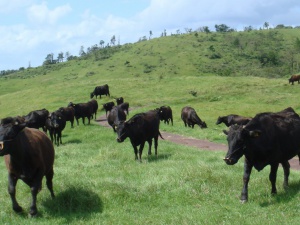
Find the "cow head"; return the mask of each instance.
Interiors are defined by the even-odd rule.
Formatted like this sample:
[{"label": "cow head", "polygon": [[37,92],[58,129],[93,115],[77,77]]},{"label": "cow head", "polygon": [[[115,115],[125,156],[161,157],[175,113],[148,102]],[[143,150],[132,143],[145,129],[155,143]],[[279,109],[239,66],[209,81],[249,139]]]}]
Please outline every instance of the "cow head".
[{"label": "cow head", "polygon": [[131,125],[127,123],[129,122],[123,121],[118,122],[120,123],[115,124],[115,128],[118,136],[117,138],[117,142],[121,143],[122,142],[128,137],[128,127]]},{"label": "cow head", "polygon": [[51,113],[50,117],[51,123],[53,127],[54,128],[58,128],[60,125],[60,121],[61,121],[63,116],[62,115],[60,112],[53,112],[55,113]]},{"label": "cow head", "polygon": [[206,122],[202,121],[200,124],[200,126],[203,130],[203,128],[207,128],[207,126]]},{"label": "cow head", "polygon": [[25,123],[22,123],[18,118],[8,117],[1,120],[0,129],[0,156],[2,156],[6,154],[9,154],[7,145],[9,145],[9,144],[25,127]]},{"label": "cow head", "polygon": [[93,98],[94,97],[94,93],[92,91],[90,94],[90,98]]},{"label": "cow head", "polygon": [[229,131],[222,131],[227,135],[228,147],[228,151],[224,159],[225,163],[229,165],[233,165],[237,163],[240,158],[244,155],[247,142],[252,138],[256,138],[260,136],[261,132],[261,131],[258,130],[250,131],[245,128],[245,126],[238,125],[234,125],[230,127]]},{"label": "cow head", "polygon": [[216,125],[220,124],[224,122],[224,117],[220,117],[220,115],[217,120]]}]

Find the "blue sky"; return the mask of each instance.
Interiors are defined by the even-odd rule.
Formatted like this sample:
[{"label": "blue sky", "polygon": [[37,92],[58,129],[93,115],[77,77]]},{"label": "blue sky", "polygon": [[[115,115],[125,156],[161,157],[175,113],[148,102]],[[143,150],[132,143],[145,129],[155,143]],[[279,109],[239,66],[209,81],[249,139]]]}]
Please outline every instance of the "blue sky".
[{"label": "blue sky", "polygon": [[107,44],[114,34],[121,44],[137,42],[142,36],[149,36],[150,29],[155,37],[159,37],[165,28],[168,35],[179,30],[184,33],[186,27],[195,30],[203,26],[209,26],[212,31],[215,24],[225,24],[230,27],[239,30],[250,25],[257,29],[263,27],[264,22],[268,22],[271,27],[280,24],[292,26],[300,26],[300,0],[270,0],[266,1],[260,0],[216,0],[212,1],[202,0],[99,0],[53,0],[49,1],[37,0],[0,0],[0,70],[17,69],[21,67],[27,68],[29,64],[33,67],[42,65],[48,53],[53,53],[55,58],[61,52],[68,52],[73,55],[78,55],[81,46],[88,47],[97,44],[102,40]]}]

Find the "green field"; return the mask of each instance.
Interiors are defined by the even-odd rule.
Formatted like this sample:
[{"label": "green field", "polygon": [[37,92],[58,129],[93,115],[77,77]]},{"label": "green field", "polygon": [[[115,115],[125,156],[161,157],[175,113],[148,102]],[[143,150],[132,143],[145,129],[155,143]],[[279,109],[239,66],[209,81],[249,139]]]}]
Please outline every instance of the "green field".
[{"label": "green field", "polygon": [[[287,55],[292,46],[293,41],[299,32],[293,29],[279,32],[275,35],[277,42],[273,41],[274,35],[264,31],[252,33],[210,34],[173,36],[154,39],[150,41],[129,44],[93,53],[84,58],[80,58],[63,63],[27,69],[14,74],[0,77],[0,119],[9,116],[24,115],[32,110],[46,108],[51,112],[71,102],[88,102],[90,93],[96,85],[109,84],[111,97],[98,98],[99,109],[98,116],[106,113],[101,109],[101,105],[122,95],[132,109],[129,116],[168,104],[173,110],[174,126],[161,123],[160,130],[225,144],[227,139],[223,133],[224,125],[214,125],[218,117],[233,113],[245,116],[254,116],[257,112],[278,111],[291,106],[300,114],[300,84],[288,85],[288,79],[292,73],[298,73],[289,65]],[[5,224],[229,224],[297,224],[299,219],[300,182],[299,171],[292,171],[290,177],[290,187],[287,191],[283,189],[283,170],[279,169],[277,182],[278,194],[271,197],[271,186],[268,178],[269,166],[261,172],[253,171],[249,187],[249,202],[242,205],[239,201],[242,184],[243,164],[242,160],[234,166],[228,166],[223,162],[224,152],[211,152],[178,145],[159,139],[158,158],[154,156],[147,157],[145,150],[142,163],[135,162],[133,150],[129,140],[118,144],[112,129],[100,126],[94,121],[89,125],[84,126],[80,120],[80,125],[71,129],[68,122],[62,138],[63,145],[56,147],[54,186],[56,199],[52,200],[45,184],[38,196],[37,206],[39,211],[38,218],[29,219],[27,215],[31,198],[30,189],[20,180],[17,186],[17,198],[25,213],[18,215],[13,212],[7,189],[7,174],[4,162],[0,164],[2,171],[0,178],[1,197],[0,202],[0,223]],[[282,64],[276,66],[261,66],[257,61],[257,52],[250,47],[251,40],[271,40],[261,47],[261,51],[277,50]],[[186,128],[180,118],[181,108],[188,105],[194,107],[198,114],[208,125],[208,129]],[[245,47],[242,53],[230,44],[238,36]],[[210,45],[223,56],[218,59],[211,59]],[[295,53],[295,60],[299,56]],[[124,65],[127,60],[130,64]]]}]

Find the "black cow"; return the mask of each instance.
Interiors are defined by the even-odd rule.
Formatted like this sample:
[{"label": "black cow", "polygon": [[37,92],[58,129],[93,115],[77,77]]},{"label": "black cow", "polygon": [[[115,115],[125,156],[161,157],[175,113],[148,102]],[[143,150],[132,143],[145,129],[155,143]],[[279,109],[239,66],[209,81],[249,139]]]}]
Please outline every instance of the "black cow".
[{"label": "black cow", "polygon": [[45,133],[37,129],[25,127],[27,125],[16,118],[10,118],[12,117],[2,119],[0,127],[0,156],[4,156],[5,162],[8,172],[8,189],[12,202],[12,207],[15,212],[21,212],[22,208],[18,203],[16,199],[16,186],[18,179],[22,180],[31,188],[32,200],[29,214],[34,217],[37,213],[36,200],[38,192],[42,189],[42,180],[45,175],[46,179],[46,183],[53,199],[54,197],[53,186],[52,181],[54,173],[53,171],[54,157],[54,148],[52,143]]},{"label": "black cow", "polygon": [[70,121],[71,125],[71,128],[73,128],[74,121],[75,115],[75,109],[73,107],[69,106],[70,107],[60,107],[59,110],[63,115],[64,116],[66,121]]},{"label": "black cow", "polygon": [[54,142],[58,147],[60,142],[61,145],[62,143],[62,132],[64,129],[66,125],[66,120],[64,116],[59,109],[57,111],[50,113],[46,123],[47,128],[49,131],[50,137],[53,144],[53,136],[54,138]]},{"label": "black cow", "polygon": [[201,120],[194,109],[194,108],[186,106],[187,107],[182,108],[181,114],[181,118],[183,121],[186,128],[187,124],[189,128],[190,127],[194,128],[195,123],[196,124],[199,125],[200,128],[207,128],[207,126],[205,122]]},{"label": "black cow", "polygon": [[244,202],[248,200],[248,184],[250,177],[251,171],[253,167],[260,172],[265,166],[270,165],[271,167],[269,178],[272,185],[271,193],[274,194],[277,192],[276,185],[276,180],[279,163],[281,163],[284,171],[284,187],[288,186],[288,179],[290,168],[288,160],[292,158],[300,153],[300,144],[299,140],[300,134],[300,117],[291,107],[276,113],[263,113],[257,114],[246,126],[237,125],[231,126],[229,131],[223,131],[227,136],[228,145],[229,149],[224,160],[229,165],[235,165],[243,155],[245,156],[243,182],[244,182],[241,197],[241,201]]},{"label": "black cow", "polygon": [[79,103],[75,104],[71,102],[68,104],[68,108],[70,106],[74,108],[75,112],[75,116],[77,123],[78,126],[79,124],[79,119],[82,118],[82,121],[85,126],[85,116],[88,120],[88,124],[90,124],[90,120],[93,114],[93,109],[89,103]]},{"label": "black cow", "polygon": [[31,128],[35,128],[37,129],[42,128],[45,133],[46,131],[46,129],[45,124],[49,114],[49,112],[46,108],[40,110],[36,110],[29,112],[25,117],[24,115],[25,122],[27,127]]},{"label": "black cow", "polygon": [[117,105],[119,105],[123,103],[124,103],[124,98],[122,97],[118,97],[120,98],[115,98]]},{"label": "black cow", "polygon": [[118,106],[113,106],[113,107],[109,114],[108,115],[107,120],[109,125],[113,128],[114,132],[116,132],[115,126],[116,127],[120,122],[124,122],[126,119],[126,115],[123,109]]},{"label": "black cow", "polygon": [[300,82],[300,75],[292,75],[288,80],[290,84],[291,82],[293,86],[294,84],[295,83],[293,82],[298,81],[298,85]]},{"label": "black cow", "polygon": [[108,102],[104,104],[103,105],[104,110],[105,108],[106,114],[106,118],[107,116],[107,112],[110,112],[113,107],[114,105],[115,107],[115,103],[113,102]]},{"label": "black cow", "polygon": [[90,105],[91,105],[93,113],[95,117],[94,119],[96,120],[96,117],[98,108],[98,104],[97,100],[93,99],[88,102]]},{"label": "black cow", "polygon": [[[118,133],[117,141],[120,143],[124,141],[128,136],[134,149],[135,157],[137,161],[139,157],[140,163],[142,161],[141,157],[144,146],[146,141],[148,142],[149,146],[148,155],[151,155],[152,138],[153,140],[154,138],[155,154],[157,157],[158,136],[162,137],[159,131],[159,126],[160,122],[158,114],[154,109],[145,113],[140,113],[135,115],[127,121],[119,123],[117,127],[117,135]],[[140,144],[139,151],[137,148]],[[138,158],[138,153],[140,154]]]},{"label": "black cow", "polygon": [[90,93],[90,98],[94,98],[92,97],[96,96],[96,99],[99,94],[101,100],[101,95],[105,95],[108,96],[106,95],[110,96],[109,87],[106,83],[105,85],[101,86],[96,86],[93,92]]},{"label": "black cow", "polygon": [[118,107],[119,107],[125,112],[126,112],[127,115],[129,115],[129,103],[127,102],[125,102],[118,105]]},{"label": "black cow", "polygon": [[160,106],[162,107],[155,109],[157,110],[161,121],[165,121],[163,122],[169,124],[170,120],[173,126],[173,119],[172,110],[170,106]]},{"label": "black cow", "polygon": [[234,114],[230,114],[230,115],[220,117],[220,115],[217,120],[216,125],[223,123],[228,127],[235,124],[240,125],[245,125],[253,118],[249,117],[245,117]]}]

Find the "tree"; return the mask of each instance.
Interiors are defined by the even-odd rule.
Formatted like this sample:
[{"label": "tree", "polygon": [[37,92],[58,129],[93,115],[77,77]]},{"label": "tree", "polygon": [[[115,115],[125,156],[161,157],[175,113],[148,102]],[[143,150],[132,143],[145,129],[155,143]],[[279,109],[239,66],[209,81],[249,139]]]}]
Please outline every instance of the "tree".
[{"label": "tree", "polygon": [[70,56],[70,54],[68,50],[65,54],[65,58],[68,60],[70,59],[68,59]]},{"label": "tree", "polygon": [[43,61],[43,65],[46,65],[55,63],[56,61],[53,60],[53,53],[49,53],[51,54],[47,54],[47,55],[44,62]]},{"label": "tree", "polygon": [[58,54],[57,61],[58,62],[63,62],[64,56],[63,57],[63,52],[61,52]]},{"label": "tree", "polygon": [[79,56],[85,56],[86,54],[84,50],[84,46],[82,46],[80,47]]},{"label": "tree", "polygon": [[215,26],[216,32],[222,32],[220,33],[231,31],[229,26],[228,26],[224,24],[217,25],[217,23]]},{"label": "tree", "polygon": [[264,28],[268,29],[269,25],[268,21],[267,23],[266,21],[263,26]]},{"label": "tree", "polygon": [[151,29],[149,32],[149,41],[151,39],[152,35],[153,35]]},{"label": "tree", "polygon": [[110,40],[112,45],[115,45],[116,39],[115,35],[113,35],[111,39],[112,40]]},{"label": "tree", "polygon": [[248,31],[249,32],[253,30],[253,28],[250,24],[250,26],[244,27],[244,31]]},{"label": "tree", "polygon": [[104,47],[104,43],[106,43],[102,40],[101,39],[99,43],[101,47],[102,49]]}]

